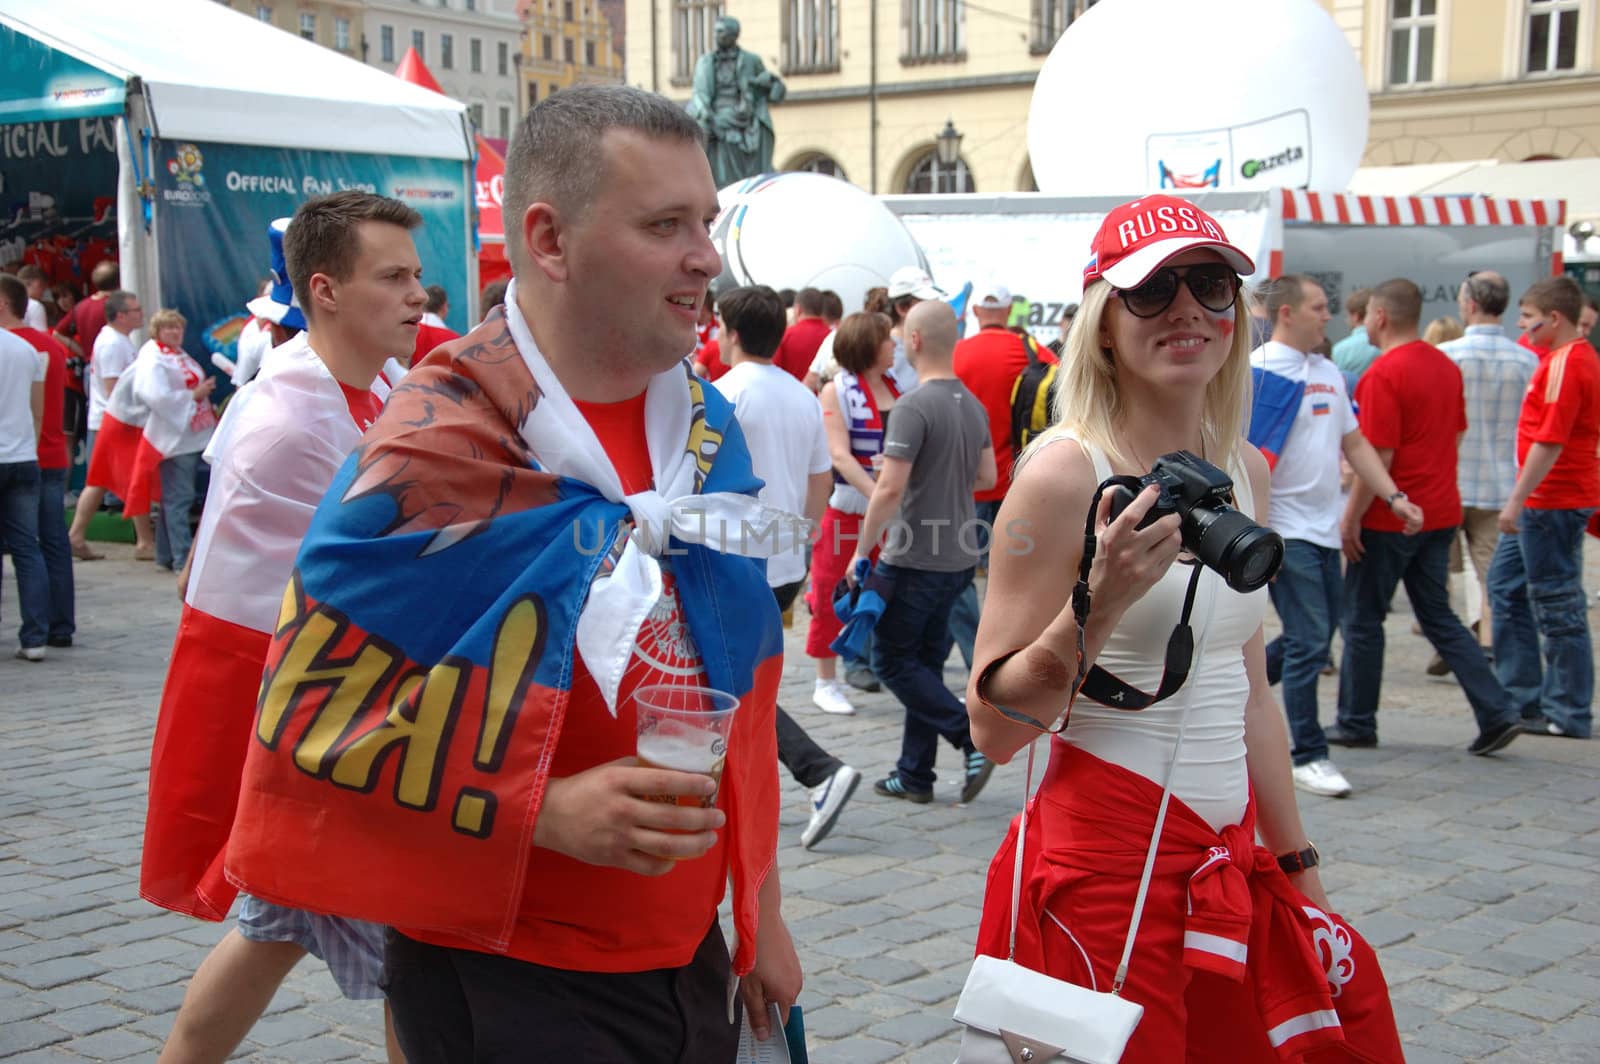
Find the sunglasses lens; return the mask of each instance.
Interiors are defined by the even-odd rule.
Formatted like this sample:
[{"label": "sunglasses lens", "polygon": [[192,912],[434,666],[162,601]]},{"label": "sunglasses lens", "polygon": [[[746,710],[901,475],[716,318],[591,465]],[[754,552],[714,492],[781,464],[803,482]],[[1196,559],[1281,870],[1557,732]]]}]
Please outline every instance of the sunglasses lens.
[{"label": "sunglasses lens", "polygon": [[1168,307],[1176,296],[1179,280],[1175,271],[1168,267],[1156,272],[1143,284],[1133,289],[1126,290],[1121,293],[1122,300],[1129,311],[1139,317],[1153,317]]},{"label": "sunglasses lens", "polygon": [[1220,264],[1213,266],[1201,266],[1190,268],[1185,280],[1198,302],[1205,308],[1214,312],[1221,312],[1233,305],[1236,295],[1235,275],[1229,267]]}]

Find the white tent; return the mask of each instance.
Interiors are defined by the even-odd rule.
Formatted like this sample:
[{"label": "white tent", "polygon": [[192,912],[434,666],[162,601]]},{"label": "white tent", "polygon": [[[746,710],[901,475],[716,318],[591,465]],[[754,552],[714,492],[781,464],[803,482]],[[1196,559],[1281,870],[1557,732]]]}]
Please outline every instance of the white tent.
[{"label": "white tent", "polygon": [[316,150],[457,159],[471,159],[471,141],[463,104],[418,87],[209,0],[5,0],[0,5],[0,23],[127,83],[142,94],[153,134],[157,137]]}]

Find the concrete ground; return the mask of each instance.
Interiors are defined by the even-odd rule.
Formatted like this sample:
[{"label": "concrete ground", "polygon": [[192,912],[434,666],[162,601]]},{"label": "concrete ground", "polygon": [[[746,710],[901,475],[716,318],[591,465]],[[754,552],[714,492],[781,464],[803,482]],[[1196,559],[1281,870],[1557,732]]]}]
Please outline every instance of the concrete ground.
[{"label": "concrete ground", "polygon": [[[1403,599],[1389,622],[1380,748],[1334,754],[1357,791],[1345,801],[1301,797],[1310,833],[1322,850],[1329,895],[1380,951],[1412,1063],[1480,1061],[1552,1063],[1600,1060],[1600,745],[1525,736],[1496,758],[1472,758],[1462,751],[1476,729],[1455,682],[1425,677],[1426,645],[1410,632]],[[179,609],[171,576],[131,560],[131,548],[107,544],[107,560],[78,564],[78,642],[37,665],[0,657],[0,1058],[18,1062],[154,1059],[196,965],[226,928],[158,910],[136,896],[149,749],[163,673]],[[802,655],[804,607],[789,640],[783,702],[820,742],[867,776],[830,839],[809,853],[798,845],[807,796],[786,775],[781,860],[787,915],[807,975],[803,1003],[814,1062],[894,1062],[945,1063],[954,1057],[952,1009],[970,960],[986,866],[1022,794],[1021,765],[1001,768],[974,804],[955,805],[957,765],[945,748],[937,802],[920,807],[872,795],[869,782],[890,767],[899,747],[899,714],[889,695],[862,696],[855,717],[828,717],[810,708],[810,665]],[[309,960],[293,973],[236,1058],[253,1061],[382,1061],[379,1006],[341,1000],[323,966]],[[13,632],[15,597],[7,580],[3,625]],[[1330,720],[1336,680],[1323,688],[1324,721]],[[1600,587],[1600,561],[1591,553],[1589,587]]]}]

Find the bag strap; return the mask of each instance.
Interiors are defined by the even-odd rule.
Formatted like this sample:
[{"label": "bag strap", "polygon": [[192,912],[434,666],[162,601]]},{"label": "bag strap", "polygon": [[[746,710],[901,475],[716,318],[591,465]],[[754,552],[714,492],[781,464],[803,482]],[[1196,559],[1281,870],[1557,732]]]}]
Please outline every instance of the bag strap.
[{"label": "bag strap", "polygon": [[[1194,686],[1185,683],[1178,733],[1171,758],[1168,763],[1160,799],[1122,954],[1114,976],[1111,993],[1119,996],[1125,983],[1138,929],[1142,916],[1170,800],[1175,766],[1185,738]],[[1038,740],[1029,741],[1022,812],[1020,818],[1014,861],[1008,948],[1008,960],[1014,961],[1028,808],[1035,763],[1035,750]],[[1208,597],[1206,613],[1194,659],[1196,665],[1202,662],[1217,598],[1214,594]],[[1066,716],[1070,715],[1070,703]]]}]

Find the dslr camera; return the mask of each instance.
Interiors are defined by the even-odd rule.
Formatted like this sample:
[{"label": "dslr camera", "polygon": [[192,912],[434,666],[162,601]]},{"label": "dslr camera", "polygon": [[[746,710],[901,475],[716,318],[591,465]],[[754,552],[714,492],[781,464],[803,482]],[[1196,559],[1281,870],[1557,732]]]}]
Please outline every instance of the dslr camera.
[{"label": "dslr camera", "polygon": [[1190,452],[1180,451],[1162,455],[1144,477],[1119,476],[1108,479],[1105,489],[1112,497],[1110,516],[1114,521],[1147,485],[1155,485],[1161,493],[1138,527],[1144,528],[1170,513],[1181,517],[1180,532],[1183,546],[1204,564],[1219,573],[1230,587],[1245,594],[1266,585],[1280,568],[1284,555],[1284,540],[1275,532],[1260,525],[1231,505],[1233,482],[1222,470]]}]

